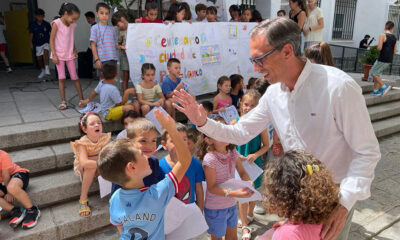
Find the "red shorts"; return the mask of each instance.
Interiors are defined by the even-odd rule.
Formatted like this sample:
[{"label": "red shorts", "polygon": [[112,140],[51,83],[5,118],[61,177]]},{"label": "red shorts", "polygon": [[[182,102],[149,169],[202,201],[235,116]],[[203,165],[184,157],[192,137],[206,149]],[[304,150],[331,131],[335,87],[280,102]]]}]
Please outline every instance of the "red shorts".
[{"label": "red shorts", "polygon": [[1,44],[0,45],[0,52],[5,52],[6,50],[6,45],[7,44],[3,43]]}]

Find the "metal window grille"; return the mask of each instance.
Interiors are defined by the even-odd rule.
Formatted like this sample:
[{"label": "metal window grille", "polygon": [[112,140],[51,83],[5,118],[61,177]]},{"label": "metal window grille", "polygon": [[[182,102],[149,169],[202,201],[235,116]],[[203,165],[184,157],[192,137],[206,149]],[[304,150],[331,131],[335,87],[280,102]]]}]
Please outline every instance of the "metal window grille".
[{"label": "metal window grille", "polygon": [[399,39],[400,33],[399,22],[400,24],[400,10],[399,6],[396,6],[392,5],[389,7],[388,20],[389,20],[394,22],[395,26],[393,33],[396,37],[398,39]]},{"label": "metal window grille", "polygon": [[353,36],[355,16],[356,10],[357,0],[337,0],[335,5],[335,9],[333,33],[332,38],[338,40],[352,40]]},{"label": "metal window grille", "polygon": [[318,0],[315,5],[319,7],[321,7],[321,0]]},{"label": "metal window grille", "polygon": [[244,9],[246,8],[255,9],[255,0],[242,0],[241,3],[241,8]]}]

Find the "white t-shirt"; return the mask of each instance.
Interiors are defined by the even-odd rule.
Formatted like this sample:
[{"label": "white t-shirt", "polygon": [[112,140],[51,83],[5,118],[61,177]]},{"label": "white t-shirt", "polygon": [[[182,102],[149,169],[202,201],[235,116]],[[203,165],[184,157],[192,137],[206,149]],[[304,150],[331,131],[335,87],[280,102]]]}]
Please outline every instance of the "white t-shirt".
[{"label": "white t-shirt", "polygon": [[[310,13],[306,20],[306,22],[304,26],[304,29],[308,29],[311,27],[318,25],[318,20],[324,17],[323,16],[321,9],[317,7],[314,7],[316,8],[312,11]],[[317,42],[321,42],[322,40],[322,29],[320,29],[318,30],[309,32],[306,36],[305,34],[305,42],[315,41]]]}]

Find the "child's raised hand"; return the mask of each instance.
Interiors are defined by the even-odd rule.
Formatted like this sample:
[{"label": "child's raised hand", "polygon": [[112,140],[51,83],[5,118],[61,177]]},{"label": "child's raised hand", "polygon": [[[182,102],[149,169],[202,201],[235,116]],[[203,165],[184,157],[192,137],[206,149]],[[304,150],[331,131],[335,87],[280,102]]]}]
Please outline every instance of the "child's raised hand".
[{"label": "child's raised hand", "polygon": [[155,109],[154,112],[154,114],[157,120],[163,128],[167,130],[169,132],[175,130],[176,132],[176,125],[175,121],[170,117],[172,116],[165,116],[162,112],[157,109]]}]

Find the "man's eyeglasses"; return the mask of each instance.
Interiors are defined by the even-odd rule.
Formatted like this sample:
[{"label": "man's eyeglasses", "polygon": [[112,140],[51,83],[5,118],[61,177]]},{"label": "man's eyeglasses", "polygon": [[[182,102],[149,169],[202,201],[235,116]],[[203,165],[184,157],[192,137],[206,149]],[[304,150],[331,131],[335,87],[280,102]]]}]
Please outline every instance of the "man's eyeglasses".
[{"label": "man's eyeglasses", "polygon": [[278,49],[279,48],[275,48],[271,50],[266,53],[262,56],[257,58],[252,58],[250,57],[249,59],[251,63],[252,64],[256,63],[258,66],[262,67],[263,65],[263,59],[270,55]]}]

